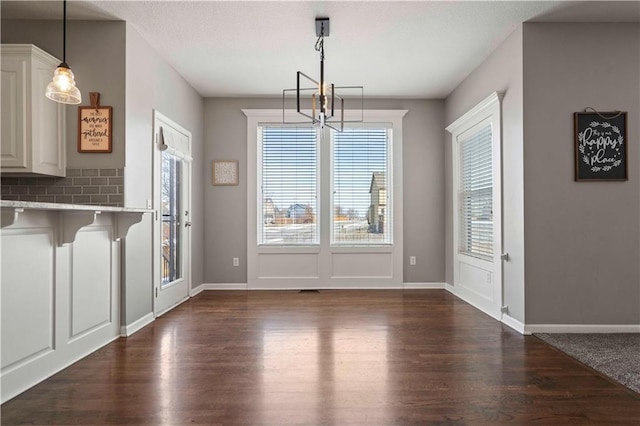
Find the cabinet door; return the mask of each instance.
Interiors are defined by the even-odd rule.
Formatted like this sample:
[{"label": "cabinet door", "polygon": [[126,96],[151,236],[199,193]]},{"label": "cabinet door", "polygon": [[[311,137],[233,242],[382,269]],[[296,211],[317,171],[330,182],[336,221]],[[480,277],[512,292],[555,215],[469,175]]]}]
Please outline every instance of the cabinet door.
[{"label": "cabinet door", "polygon": [[34,56],[32,63],[31,76],[31,132],[32,144],[31,171],[35,173],[58,176],[64,176],[66,172],[66,155],[64,111],[64,105],[47,99],[44,95],[47,86],[51,80],[56,65]]},{"label": "cabinet door", "polygon": [[2,58],[1,83],[1,140],[0,155],[2,167],[28,168],[27,140],[27,130],[25,120],[26,115],[27,75],[28,59],[8,56]]}]

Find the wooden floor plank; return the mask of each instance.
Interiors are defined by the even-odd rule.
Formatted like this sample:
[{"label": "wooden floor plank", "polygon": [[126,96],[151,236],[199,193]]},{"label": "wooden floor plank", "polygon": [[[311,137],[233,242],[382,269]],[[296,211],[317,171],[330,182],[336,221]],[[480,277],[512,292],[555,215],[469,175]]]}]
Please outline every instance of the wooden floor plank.
[{"label": "wooden floor plank", "polygon": [[529,423],[638,424],[640,417],[640,395],[612,382],[532,336],[522,336],[442,290],[378,291],[333,291],[314,293],[282,292],[203,292],[127,339],[121,338],[1,406],[2,424],[133,424],[360,425]]}]

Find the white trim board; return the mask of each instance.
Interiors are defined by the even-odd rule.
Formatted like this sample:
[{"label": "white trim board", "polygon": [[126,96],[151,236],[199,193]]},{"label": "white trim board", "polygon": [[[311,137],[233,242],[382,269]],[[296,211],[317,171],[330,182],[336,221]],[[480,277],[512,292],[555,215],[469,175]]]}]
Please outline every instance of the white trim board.
[{"label": "white trim board", "polygon": [[190,291],[189,296],[192,297],[193,297],[205,290],[205,285],[207,284],[202,284],[194,288],[191,288]]},{"label": "white trim board", "polygon": [[525,324],[524,324],[518,320],[506,314],[503,314],[501,320],[502,323],[508,326],[519,333],[524,335],[528,333],[526,333],[526,328]]},{"label": "white trim board", "polygon": [[403,289],[445,289],[446,283],[442,282],[410,282],[406,283],[403,283]]},{"label": "white trim board", "polygon": [[479,103],[456,120],[444,129],[452,134],[457,128],[467,125],[469,121],[474,120],[476,116],[485,114],[485,110],[489,108],[497,103],[499,105],[504,97],[504,92],[493,92]]},{"label": "white trim board", "polygon": [[458,298],[462,300],[479,311],[484,313],[497,321],[501,321],[501,316],[503,315],[498,316],[493,312],[485,307],[479,306],[474,305],[473,300],[470,300],[467,293],[458,291],[456,287],[449,284],[445,284],[445,290],[446,290]]},{"label": "white trim board", "polygon": [[266,290],[295,290],[293,291],[302,290],[402,290],[402,285],[389,285],[384,283],[377,285],[340,284],[324,284],[318,285],[314,284],[306,285],[301,285],[297,283],[288,283],[276,282],[272,283],[266,282],[266,283],[250,285],[247,290],[257,290],[261,291]]},{"label": "white trim board", "polygon": [[18,386],[6,386],[5,381],[7,379],[3,379],[3,388],[6,392],[2,401],[3,404],[51,377],[55,375],[79,361],[87,357],[102,348],[119,339],[122,336],[114,336],[108,340],[97,344],[84,351],[79,352],[49,372],[43,376],[33,377],[29,380],[23,382]]},{"label": "white trim board", "polygon": [[[528,335],[535,333],[640,333],[640,325],[604,325],[594,324],[588,325],[572,324],[535,324],[527,325],[512,317],[504,313],[501,318],[500,322],[508,326],[521,334]],[[403,288],[393,287],[388,287],[384,288],[378,287],[344,287],[318,288],[318,290],[337,290],[341,289],[350,290],[356,289],[367,290],[376,290],[387,289],[392,290],[405,289],[409,290],[418,289],[444,289],[456,297],[466,302],[466,301],[455,293],[455,287],[445,282],[424,282],[420,283],[403,283]],[[192,297],[204,291],[227,291],[231,290],[235,291],[298,290],[301,288],[285,288],[281,287],[263,288],[249,288],[247,283],[204,283],[191,290]],[[148,315],[126,327],[131,328],[144,321]],[[132,334],[152,321],[149,322],[132,331],[128,335]]]},{"label": "white trim board", "polygon": [[121,330],[120,333],[121,337],[128,337],[132,335],[138,331],[154,321],[155,319],[153,312],[150,312],[144,316],[129,325],[121,326]]},{"label": "white trim board", "polygon": [[182,304],[190,299],[190,295],[189,297],[188,295],[176,303],[168,307],[155,315],[156,318],[161,316],[167,313],[176,307]]},{"label": "white trim board", "polygon": [[[277,285],[268,287],[250,288],[247,283],[204,283],[191,290],[191,297],[195,296],[203,291],[216,290],[240,290],[244,291],[249,290],[299,290],[301,287],[282,287]],[[341,286],[333,287],[319,287],[318,290],[333,290],[346,289],[351,290],[355,289],[368,290],[374,290],[387,289],[391,290],[406,289],[445,289],[446,283],[440,282],[414,282],[410,283],[403,283],[402,287],[387,286],[381,287],[365,287],[351,286],[345,287]]]},{"label": "white trim board", "polygon": [[248,290],[248,283],[204,283],[192,290],[192,296],[196,295],[203,291],[216,290],[225,290],[244,291]]},{"label": "white trim board", "polygon": [[630,333],[640,333],[640,324],[527,324],[525,327],[525,334],[542,333],[548,333],[552,334],[563,333]]}]

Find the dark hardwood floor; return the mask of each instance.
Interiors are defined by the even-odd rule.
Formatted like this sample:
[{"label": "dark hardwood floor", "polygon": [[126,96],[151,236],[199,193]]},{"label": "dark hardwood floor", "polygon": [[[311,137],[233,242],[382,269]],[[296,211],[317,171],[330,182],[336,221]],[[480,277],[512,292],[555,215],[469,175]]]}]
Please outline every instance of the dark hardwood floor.
[{"label": "dark hardwood floor", "polygon": [[196,296],[127,339],[118,340],[1,406],[2,424],[141,424],[164,425],[211,424],[279,425],[288,424],[321,425],[361,425],[530,423],[559,424],[640,424],[640,395],[610,381],[534,337],[522,336],[442,290],[407,291],[322,291],[318,293],[278,292],[206,292]]}]

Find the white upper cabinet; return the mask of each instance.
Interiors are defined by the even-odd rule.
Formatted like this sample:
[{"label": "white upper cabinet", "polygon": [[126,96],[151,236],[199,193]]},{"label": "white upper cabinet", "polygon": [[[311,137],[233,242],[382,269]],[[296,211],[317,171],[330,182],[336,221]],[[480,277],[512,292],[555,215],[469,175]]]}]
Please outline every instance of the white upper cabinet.
[{"label": "white upper cabinet", "polygon": [[0,48],[1,58],[1,146],[0,150],[1,170],[3,175],[20,174],[66,176],[65,106],[45,98],[45,90],[60,60],[31,44],[2,44]]}]

